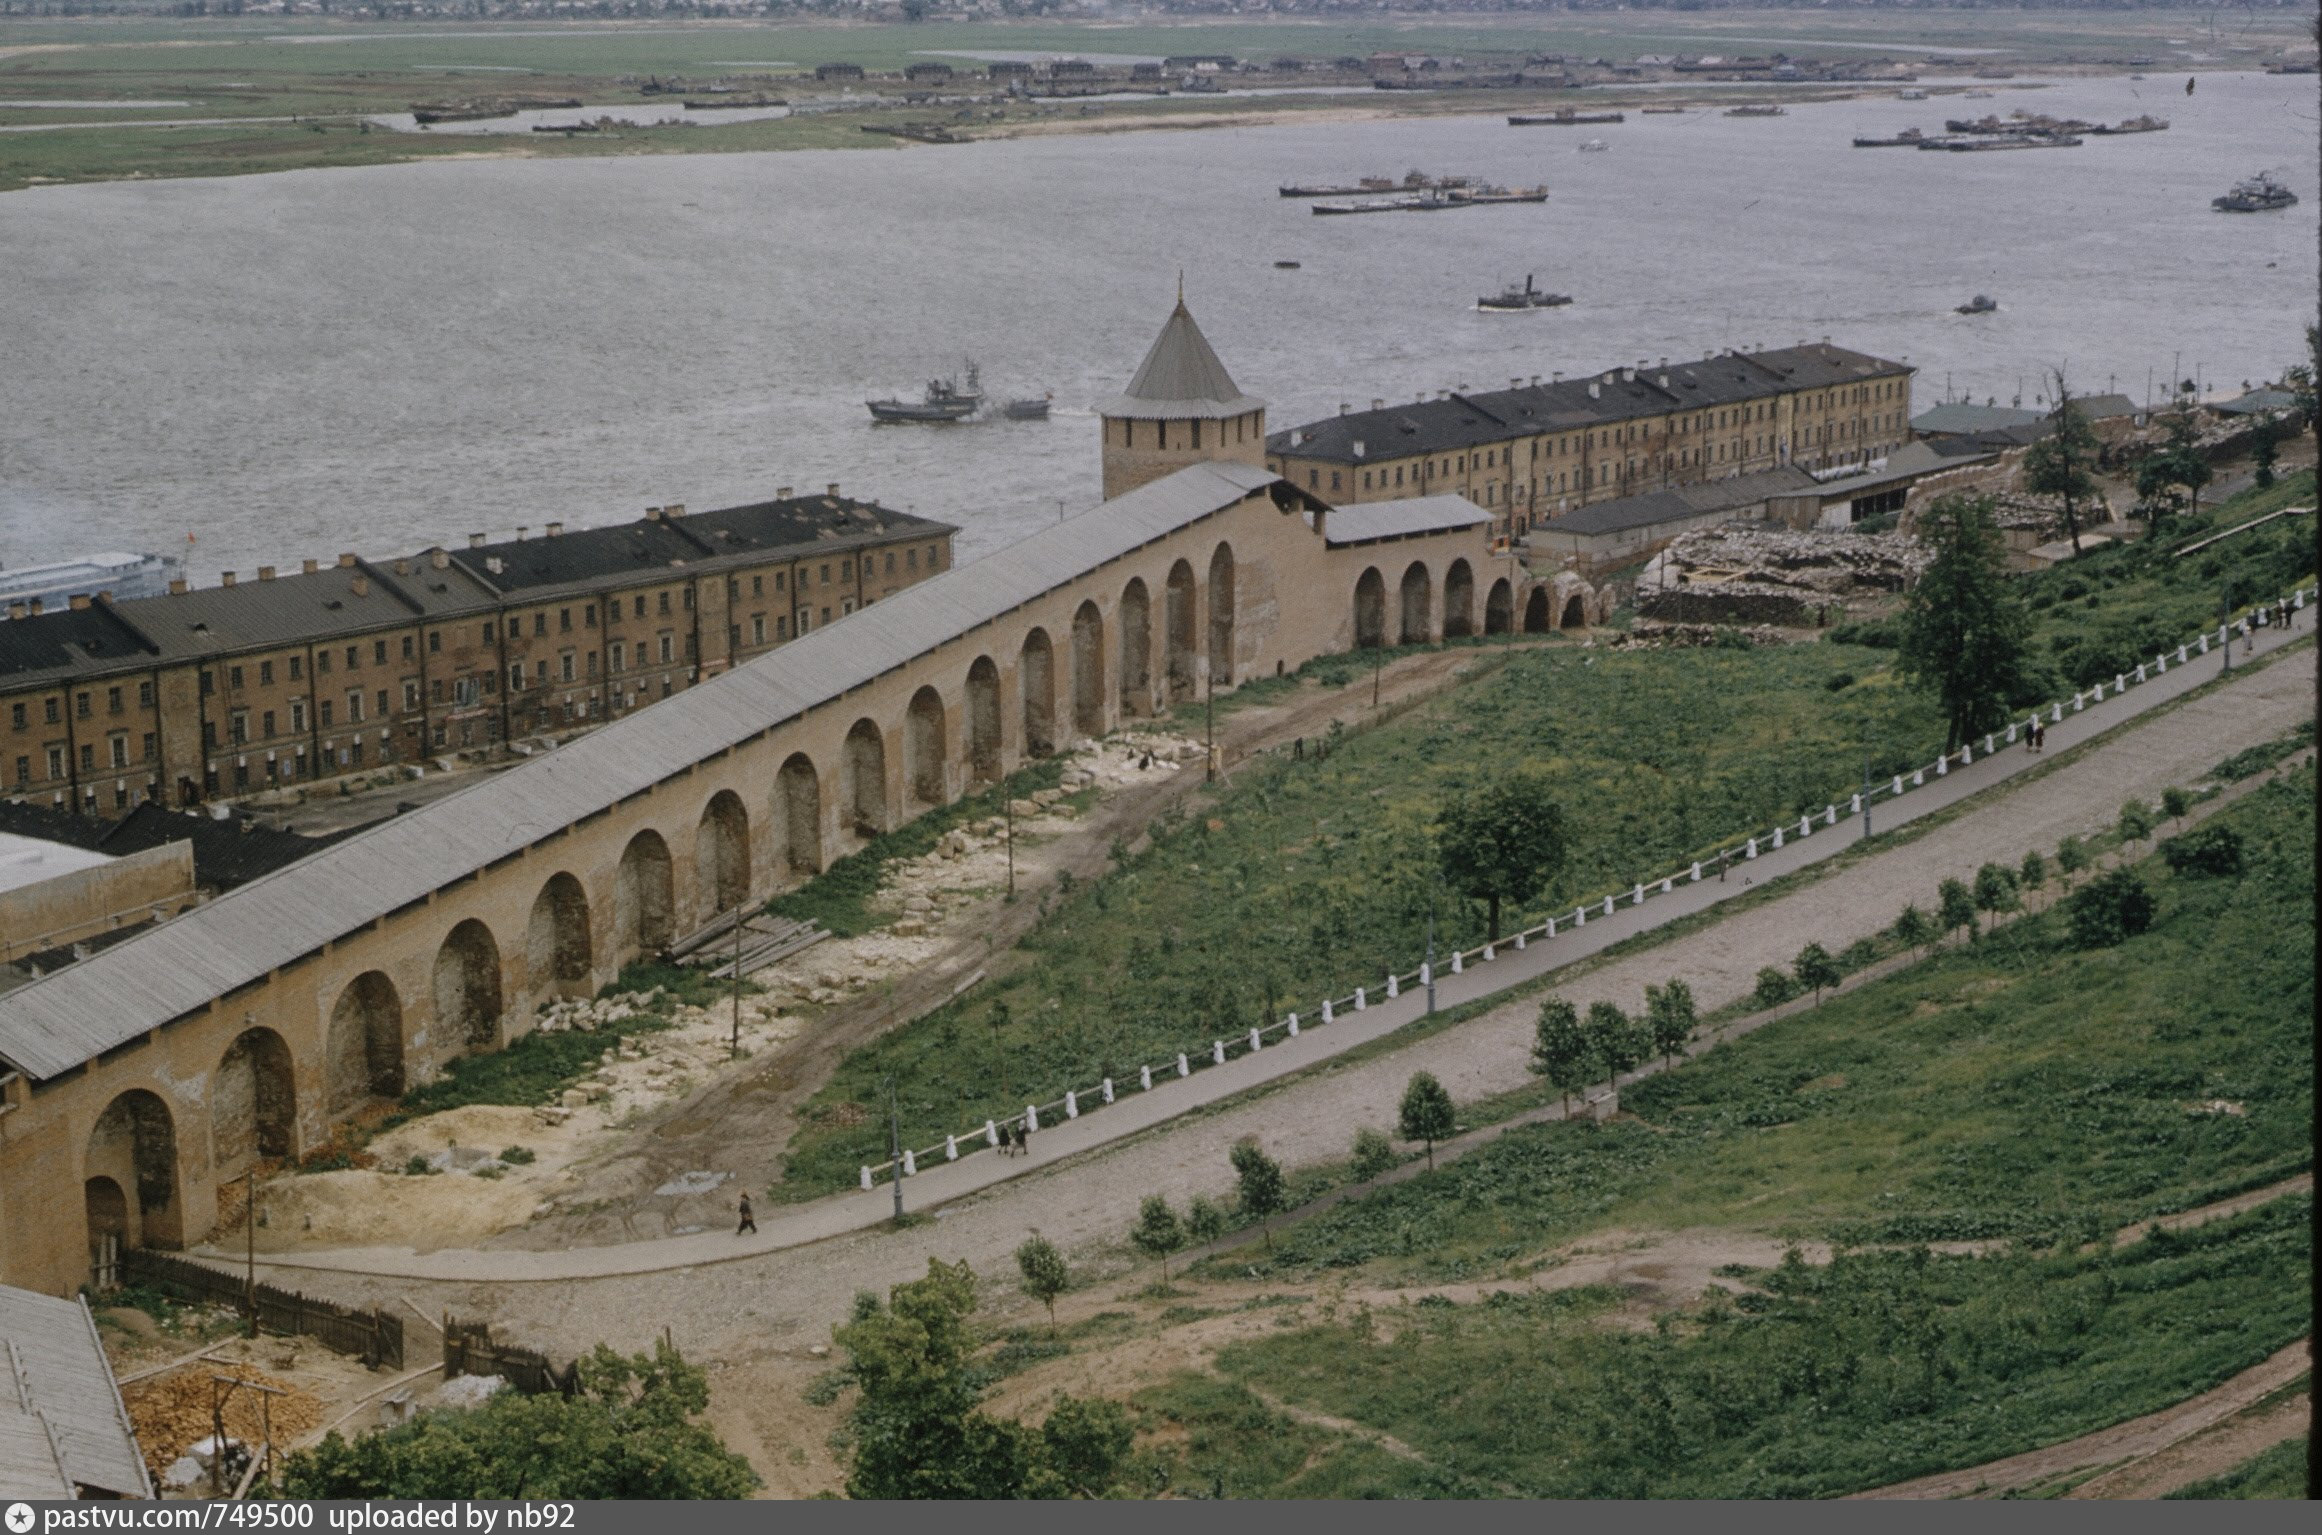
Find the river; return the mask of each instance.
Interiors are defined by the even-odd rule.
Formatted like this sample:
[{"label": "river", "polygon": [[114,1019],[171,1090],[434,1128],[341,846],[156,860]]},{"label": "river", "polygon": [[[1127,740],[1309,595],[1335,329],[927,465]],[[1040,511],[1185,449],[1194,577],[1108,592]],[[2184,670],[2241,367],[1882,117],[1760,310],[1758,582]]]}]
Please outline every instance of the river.
[{"label": "river", "polygon": [[[1096,497],[1099,460],[1086,401],[1121,387],[1168,310],[1182,268],[1188,302],[1243,388],[1269,398],[1275,428],[1377,398],[1819,336],[1917,365],[1915,409],[1955,393],[2031,401],[2044,368],[2065,362],[2077,389],[2143,395],[2174,372],[2225,385],[2272,376],[2296,357],[2316,288],[2314,87],[2311,78],[2208,74],[2190,99],[2178,79],[2087,78],[1983,101],[1867,99],[1793,107],[1785,118],[1634,115],[1618,127],[1509,129],[1496,117],[1344,122],[1327,113],[1262,127],[1039,137],[955,147],[590,159],[458,158],[391,167],[29,189],[0,202],[0,563],[123,547],[187,554],[191,574],[458,542],[468,532],[615,521],[668,501],[704,508],[825,483],[961,524],[963,554],[985,551]],[[2091,141],[2081,149],[1972,156],[1848,148],[1849,137],[2018,105],[2108,121],[2150,110],[2174,120],[2169,132]],[[1552,186],[1548,204],[1319,220],[1275,185],[1417,167]],[[993,395],[1054,393],[1052,421],[874,428],[862,400],[918,388],[972,356]],[[2284,215],[2215,214],[2209,199],[2261,168],[2275,168],[2304,202]],[[1478,315],[1473,299],[1529,272],[1577,302],[1553,313]],[[1951,311],[1979,291],[2003,307],[1974,319]]]}]

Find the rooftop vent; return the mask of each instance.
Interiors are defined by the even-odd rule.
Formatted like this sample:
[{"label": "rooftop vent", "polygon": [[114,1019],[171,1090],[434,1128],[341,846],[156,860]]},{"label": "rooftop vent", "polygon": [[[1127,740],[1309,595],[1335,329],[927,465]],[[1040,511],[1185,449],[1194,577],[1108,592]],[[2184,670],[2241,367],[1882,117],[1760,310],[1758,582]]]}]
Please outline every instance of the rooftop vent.
[{"label": "rooftop vent", "polygon": [[69,597],[69,606],[72,611],[85,611],[91,606],[92,599],[87,594],[74,594]]},{"label": "rooftop vent", "polygon": [[[408,558],[399,557],[393,563],[393,573],[399,577],[408,577],[412,572],[411,564]],[[271,579],[271,571],[267,568],[262,567],[260,573],[261,579]]]},{"label": "rooftop vent", "polygon": [[220,583],[221,587],[230,588],[236,585],[237,575],[235,571],[228,570],[221,573]]},{"label": "rooftop vent", "polygon": [[670,503],[663,508],[665,518],[672,519],[680,518],[685,515],[685,507],[683,503]]},{"label": "rooftop vent", "polygon": [[489,574],[497,576],[505,572],[505,564],[498,556],[490,556],[485,562],[485,566]]},{"label": "rooftop vent", "polygon": [[1371,400],[1371,409],[1375,411],[1383,409],[1385,402],[1383,398],[1375,397]]},{"label": "rooftop vent", "polygon": [[273,581],[276,576],[276,567],[269,565],[263,565],[257,568],[257,576],[260,581]]},{"label": "rooftop vent", "polygon": [[188,589],[188,583],[183,577],[171,579],[168,584],[168,591],[170,595],[184,595]]},{"label": "rooftop vent", "polygon": [[429,550],[430,565],[434,569],[440,571],[448,568],[450,561],[448,552],[440,547]]},{"label": "rooftop vent", "polygon": [[561,521],[550,521],[545,526],[545,535],[552,538],[560,536],[563,531],[564,525]]},{"label": "rooftop vent", "polygon": [[484,547],[487,535],[481,532],[471,532],[468,536],[468,545],[471,549]]},{"label": "rooftop vent", "polygon": [[1350,414],[1351,407],[1349,402],[1341,401],[1338,406],[1338,415],[1343,416]]},{"label": "rooftop vent", "polygon": [[1601,387],[1599,382],[1591,381],[1588,386],[1588,392],[1591,399],[1597,399],[1601,397]]},{"label": "rooftop vent", "polygon": [[840,492],[840,482],[828,482],[826,486],[826,494],[831,497],[837,497]]},{"label": "rooftop vent", "polygon": [[786,485],[778,487],[776,494],[778,499],[788,499],[792,497],[793,487]]},{"label": "rooftop vent", "polygon": [[339,555],[337,563],[340,568],[354,568],[357,563],[357,556],[352,552],[343,552]]},{"label": "rooftop vent", "polygon": [[1352,443],[1352,456],[1357,459],[1365,457],[1366,447],[1364,440],[1358,439]]},{"label": "rooftop vent", "polygon": [[8,615],[11,620],[23,620],[29,616],[29,607],[24,601],[11,601],[8,605]]}]

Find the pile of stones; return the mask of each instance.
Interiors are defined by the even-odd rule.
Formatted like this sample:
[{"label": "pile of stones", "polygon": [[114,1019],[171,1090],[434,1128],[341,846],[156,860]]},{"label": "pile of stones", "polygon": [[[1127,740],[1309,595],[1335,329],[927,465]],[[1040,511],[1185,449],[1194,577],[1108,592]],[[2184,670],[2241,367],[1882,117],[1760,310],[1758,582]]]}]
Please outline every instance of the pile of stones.
[{"label": "pile of stones", "polygon": [[537,1032],[593,1031],[601,1027],[610,1027],[644,1014],[658,1014],[664,1010],[661,1005],[665,990],[657,987],[648,992],[620,994],[602,999],[569,999],[552,1002],[538,1012],[534,1027]]}]

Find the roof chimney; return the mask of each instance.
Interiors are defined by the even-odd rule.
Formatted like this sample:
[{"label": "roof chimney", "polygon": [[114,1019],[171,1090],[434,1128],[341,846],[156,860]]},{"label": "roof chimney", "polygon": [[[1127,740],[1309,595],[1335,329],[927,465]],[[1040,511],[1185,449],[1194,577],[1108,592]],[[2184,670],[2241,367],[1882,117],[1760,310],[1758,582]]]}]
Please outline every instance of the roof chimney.
[{"label": "roof chimney", "polygon": [[1665,390],[1670,389],[1670,382],[1669,377],[1665,372],[1659,376],[1658,383],[1659,387]]},{"label": "roof chimney", "polygon": [[273,581],[276,576],[276,567],[269,565],[263,565],[257,568],[257,576],[260,581]]},{"label": "roof chimney", "polygon": [[[671,519],[679,518],[685,515],[685,507],[683,503],[670,503],[663,508],[665,517]],[[836,489],[834,484],[833,488],[834,494]]]},{"label": "roof chimney", "polygon": [[837,497],[840,492],[840,482],[828,482],[826,486],[826,494],[832,497]]},{"label": "roof chimney", "polygon": [[29,608],[30,616],[40,616],[44,610],[43,600],[38,597],[34,597],[29,600]]},{"label": "roof chimney", "polygon": [[1350,413],[1351,407],[1349,402],[1341,401],[1338,406],[1338,415],[1344,416]]},{"label": "roof chimney", "polygon": [[[529,530],[529,525],[518,525],[516,529],[516,541],[522,541]],[[649,515],[657,515],[658,509],[649,509]]]},{"label": "roof chimney", "polygon": [[545,536],[553,538],[561,535],[564,525],[561,521],[552,521],[545,524]]},{"label": "roof chimney", "polygon": [[1520,389],[1523,385],[1523,379],[1519,376],[1509,378],[1509,385],[1511,390]]},{"label": "roof chimney", "polygon": [[1623,370],[1623,380],[1626,382],[1634,382],[1636,378],[1636,369],[1632,367]]},{"label": "roof chimney", "polygon": [[68,597],[69,606],[72,611],[82,611],[90,608],[92,599],[87,594],[75,594]]},{"label": "roof chimney", "polygon": [[237,577],[237,572],[229,570],[221,573],[220,583],[221,587],[230,588],[236,585]]},{"label": "roof chimney", "polygon": [[448,552],[439,546],[429,551],[430,567],[439,571],[447,569],[450,563]]},{"label": "roof chimney", "polygon": [[1552,371],[1550,376],[1552,383],[1556,383],[1561,382],[1561,370]]},{"label": "roof chimney", "polygon": [[1375,397],[1371,400],[1370,408],[1374,411],[1383,409],[1385,402],[1383,398]]},{"label": "roof chimney", "polygon": [[[21,620],[29,617],[29,610],[27,604],[22,601],[11,601],[8,605],[8,617],[12,620]],[[173,585],[181,584],[173,581]]]},{"label": "roof chimney", "polygon": [[1540,382],[1540,375],[1530,375],[1530,386],[1537,387]]},{"label": "roof chimney", "polygon": [[[412,572],[412,567],[408,558],[400,557],[393,562],[393,573],[399,577],[408,577]],[[270,570],[261,568],[261,579],[270,579]]]},{"label": "roof chimney", "polygon": [[168,595],[184,595],[188,589],[188,583],[185,578],[180,577],[171,579],[168,583]]},{"label": "roof chimney", "polygon": [[[1288,446],[1294,449],[1302,445],[1304,435],[1300,429],[1292,428],[1288,437]],[[1345,410],[1342,406],[1342,415]]]},{"label": "roof chimney", "polygon": [[357,556],[352,552],[342,552],[339,556],[337,561],[339,568],[354,568],[357,563]]},{"label": "roof chimney", "polygon": [[307,558],[302,561],[302,573],[309,575],[317,573],[318,567],[318,560],[311,558]]},{"label": "roof chimney", "polygon": [[786,485],[778,487],[776,493],[777,499],[788,499],[792,497],[793,487]]},{"label": "roof chimney", "polygon": [[468,547],[472,549],[484,547],[487,535],[481,532],[473,532],[468,535]]},{"label": "roof chimney", "polygon": [[353,595],[359,598],[367,596],[369,591],[369,585],[367,577],[359,575],[350,580],[350,589]]}]

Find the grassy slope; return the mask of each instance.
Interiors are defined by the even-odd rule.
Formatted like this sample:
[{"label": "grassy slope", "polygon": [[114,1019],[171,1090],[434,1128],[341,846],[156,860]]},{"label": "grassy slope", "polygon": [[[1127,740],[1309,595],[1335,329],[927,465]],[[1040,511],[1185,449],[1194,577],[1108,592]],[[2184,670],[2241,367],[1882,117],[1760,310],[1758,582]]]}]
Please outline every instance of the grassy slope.
[{"label": "grassy slope", "polygon": [[[1593,1229],[1734,1223],[1865,1241],[2005,1234],[2034,1240],[1979,1260],[1883,1250],[1773,1276],[1773,1298],[1712,1305],[1649,1337],[1590,1328],[1586,1319],[1618,1296],[1593,1292],[1409,1312],[1386,1343],[1362,1319],[1293,1331],[1221,1355],[1229,1382],[1182,1380],[1141,1399],[1150,1414],[1186,1427],[1185,1475],[1244,1495],[1425,1493],[1508,1487],[1552,1495],[1804,1495],[1837,1492],[2012,1453],[2181,1400],[2263,1357],[2306,1329],[2307,1199],[2108,1253],[2038,1252],[2037,1240],[2086,1237],[2311,1164],[2314,777],[2310,769],[2225,813],[2253,854],[2240,881],[2174,880],[2156,858],[2143,871],[2161,899],[2156,928],[2112,951],[2069,951],[2053,918],[2038,918],[1777,1026],[1624,1095],[1637,1124],[1522,1129],[1434,1175],[1381,1191],[1276,1236],[1273,1276],[1353,1269],[1375,1284],[1509,1272],[1519,1257]],[[1285,1472],[1222,1426],[1272,1417],[1244,1385],[1393,1434],[1422,1452],[1424,1465],[1329,1439]],[[2213,1096],[2244,1104],[2242,1116],[2190,1112]]]},{"label": "grassy slope", "polygon": [[[1575,830],[1572,865],[1539,903],[1544,910],[1699,854],[1719,836],[1843,795],[1860,774],[1859,744],[1868,734],[1903,759],[1923,759],[1940,734],[1922,700],[1880,676],[1833,693],[1825,684],[1840,672],[1874,672],[1879,652],[1825,645],[1624,655],[1567,647],[1515,653],[1505,666],[1377,729],[1348,736],[1324,763],[1253,762],[1211,803],[1155,831],[1153,844],[1100,882],[1069,895],[1024,945],[1027,964],[855,1054],[816,1099],[791,1153],[788,1180],[803,1193],[851,1184],[858,1162],[883,1160],[884,1132],[840,1128],[835,1111],[893,1072],[899,1081],[907,1140],[923,1145],[947,1132],[1110,1075],[1118,1078],[1261,1022],[1268,1001],[1305,1010],[1419,958],[1434,875],[1427,829],[1443,796],[1521,763],[1549,773]],[[1437,907],[1441,942],[1482,942],[1482,908],[1445,896]],[[1014,1095],[1006,1102],[989,1022],[999,1004],[1013,1021],[1002,1035]]]},{"label": "grassy slope", "polygon": [[2303,1436],[2280,1443],[2227,1472],[2165,1495],[2172,1500],[2301,1500],[2307,1497],[2307,1470],[2308,1438]]}]

